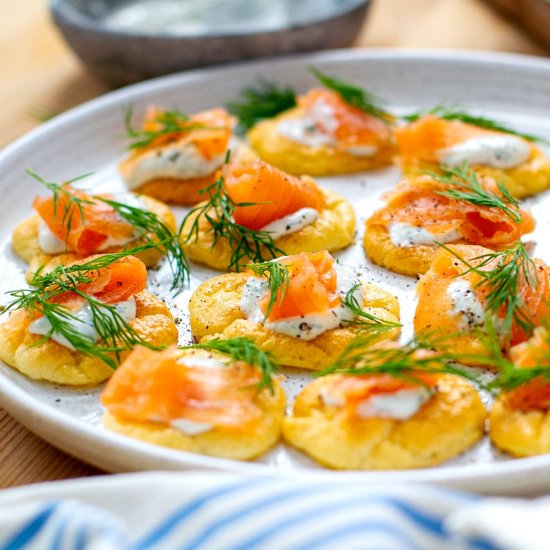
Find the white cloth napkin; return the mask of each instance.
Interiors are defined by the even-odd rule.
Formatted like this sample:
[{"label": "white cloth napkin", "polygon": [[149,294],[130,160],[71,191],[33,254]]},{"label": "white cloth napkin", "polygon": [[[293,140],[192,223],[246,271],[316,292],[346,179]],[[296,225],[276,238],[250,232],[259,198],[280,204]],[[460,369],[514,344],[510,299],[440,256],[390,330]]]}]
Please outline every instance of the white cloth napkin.
[{"label": "white cloth napkin", "polygon": [[171,473],[165,472],[119,475],[30,486],[0,492],[0,549],[59,550],[146,550],[150,549],[281,550],[323,549],[424,550],[542,550],[550,549],[550,498],[531,501],[481,497],[461,492],[420,485],[382,486],[275,477],[249,477],[225,473],[193,472]]}]

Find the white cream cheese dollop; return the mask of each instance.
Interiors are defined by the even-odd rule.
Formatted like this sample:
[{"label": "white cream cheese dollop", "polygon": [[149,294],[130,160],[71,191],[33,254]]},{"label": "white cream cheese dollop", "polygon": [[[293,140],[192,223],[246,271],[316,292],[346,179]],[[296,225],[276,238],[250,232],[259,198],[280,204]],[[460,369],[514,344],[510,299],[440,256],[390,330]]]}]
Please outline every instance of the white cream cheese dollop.
[{"label": "white cream cheese dollop", "polygon": [[[99,336],[94,326],[91,306],[86,302],[77,310],[71,313],[75,318],[66,320],[67,323],[71,325],[74,331],[97,342],[99,338]],[[127,323],[136,318],[136,302],[134,296],[127,300],[112,304],[118,313]],[[43,316],[31,322],[28,329],[31,334],[41,335],[45,336],[49,333],[52,327],[47,317]],[[55,332],[49,337],[59,344],[73,351],[76,351],[70,342],[61,334]],[[112,316],[110,312],[105,311],[105,314]]]},{"label": "white cream cheese dollop", "polygon": [[197,146],[191,142],[176,142],[161,149],[153,149],[146,152],[137,157],[131,171],[125,178],[125,182],[130,190],[134,190],[149,181],[159,178],[187,179],[204,177],[212,174],[223,165],[225,158],[225,152],[220,155],[216,155],[209,159],[203,156]]},{"label": "white cream cheese dollop", "polygon": [[[330,311],[300,316],[272,322],[266,321],[263,326],[273,331],[306,341],[312,340],[326,331],[339,327],[343,322],[352,320],[354,316],[353,312],[341,303]],[[260,323],[264,323],[264,314],[258,305],[258,301],[270,291],[267,281],[254,277],[250,277],[244,287],[240,305],[240,309],[248,320]],[[335,263],[335,268],[337,276],[337,287],[339,295],[343,298],[350,289],[359,283],[351,270]],[[362,294],[362,288],[358,287],[355,293],[355,297],[360,305],[363,303]]]},{"label": "white cream cheese dollop", "polygon": [[425,402],[431,398],[434,392],[431,389],[424,386],[419,386],[415,388],[405,389],[393,393],[376,395],[358,405],[357,411],[358,415],[362,418],[380,417],[381,418],[391,418],[401,420],[406,420],[415,415]]},{"label": "white cream cheese dollop", "polygon": [[280,122],[277,129],[278,133],[287,139],[291,141],[312,147],[319,147],[325,145],[334,145],[334,140],[331,135],[324,132],[318,129],[313,119],[307,116],[285,119]]},{"label": "white cream cheese dollop", "polygon": [[274,221],[261,228],[260,231],[265,231],[270,233],[271,237],[275,240],[285,235],[296,232],[316,221],[319,216],[319,212],[312,208],[302,208],[288,215]]},{"label": "white cream cheese dollop", "polygon": [[[406,420],[415,415],[422,406],[425,403],[433,396],[434,392],[432,389],[419,385],[418,387],[401,390],[393,393],[379,394],[373,396],[360,403],[357,408],[357,413],[360,418],[391,418],[399,420]],[[346,404],[344,398],[332,395],[328,390],[320,393],[322,402],[327,406],[343,407]]]},{"label": "white cream cheese dollop", "polygon": [[[277,132],[282,136],[291,141],[312,147],[329,146],[337,147],[338,143],[334,135],[338,127],[339,123],[335,117],[333,108],[322,99],[318,99],[303,116],[284,119],[280,121],[277,128]],[[345,148],[346,152],[352,155],[366,157],[374,155],[378,149],[375,145],[356,145]]]},{"label": "white cream cheese dollop", "polygon": [[483,306],[477,297],[469,281],[468,280],[459,278],[451,283],[447,289],[447,293],[451,299],[452,307],[451,312],[460,315],[460,322],[459,327],[462,329],[470,329],[483,324],[485,317]]},{"label": "white cream cheese dollop", "polygon": [[[60,254],[69,251],[66,242],[59,238],[52,232],[44,221],[40,219],[38,237],[39,245],[43,252],[47,254]],[[147,210],[144,202],[134,195],[130,193],[113,193],[110,198],[111,200],[144,210]],[[128,238],[116,238],[109,236],[106,240],[97,250],[99,252],[115,246],[120,246],[125,245],[139,238],[140,234],[138,231],[134,231],[132,235]]]},{"label": "white cream cheese dollop", "polygon": [[66,252],[68,249],[66,242],[56,236],[49,228],[45,222],[41,219],[39,223],[38,232],[38,239],[39,245],[42,251],[47,254],[60,254]]},{"label": "white cream cheese dollop", "polygon": [[418,245],[432,245],[436,243],[447,243],[457,241],[461,239],[461,235],[456,229],[441,233],[433,233],[422,227],[417,227],[407,224],[399,222],[392,222],[387,227],[390,238],[392,242],[395,246],[406,248]]},{"label": "white cream cheese dollop", "polygon": [[441,163],[450,166],[459,166],[465,163],[473,165],[483,165],[497,168],[506,169],[515,167],[527,161],[531,153],[531,146],[524,140],[518,137],[510,135],[495,135],[472,138],[448,148],[437,151],[437,155]]}]

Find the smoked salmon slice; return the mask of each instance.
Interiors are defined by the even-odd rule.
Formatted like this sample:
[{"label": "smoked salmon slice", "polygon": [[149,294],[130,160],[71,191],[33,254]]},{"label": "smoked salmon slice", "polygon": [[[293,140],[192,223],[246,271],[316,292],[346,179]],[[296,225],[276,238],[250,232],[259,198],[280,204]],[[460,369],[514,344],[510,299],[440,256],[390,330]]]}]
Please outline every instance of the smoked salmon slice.
[{"label": "smoked salmon slice", "polygon": [[[429,176],[423,176],[400,182],[395,189],[385,194],[386,206],[374,213],[367,223],[367,229],[376,226],[388,227],[393,222],[403,223],[416,227],[421,227],[435,234],[444,234],[448,232],[457,231],[465,242],[497,250],[508,248],[520,240],[521,236],[534,230],[535,222],[529,211],[517,208],[521,221],[517,221],[500,208],[480,205],[467,201],[440,195],[452,189],[452,185],[437,181]],[[480,178],[479,182],[484,189],[502,199],[503,196],[496,183],[492,178]]]},{"label": "smoked salmon slice", "polygon": [[[108,266],[95,270],[87,272],[86,277],[91,280],[80,284],[76,286],[80,292],[92,296],[105,303],[112,304],[124,301],[145,289],[147,280],[147,272],[145,264],[135,256],[128,256],[117,260]],[[67,291],[57,295],[50,301],[64,305],[70,309],[76,309],[84,303],[85,299],[74,292]],[[83,264],[102,256],[93,256],[76,263]]]},{"label": "smoked salmon slice", "polygon": [[324,89],[313,89],[298,98],[298,106],[313,114],[316,126],[319,131],[331,135],[336,141],[339,148],[346,149],[358,146],[369,146],[378,148],[387,144],[388,139],[391,135],[388,125],[378,118],[368,114],[344,101],[338,93]]},{"label": "smoked salmon slice", "polygon": [[[304,253],[283,258],[278,261],[287,267],[289,274],[289,283],[284,294],[280,290],[276,301],[269,314],[267,320],[272,321],[312,314],[325,312],[337,306],[340,302],[337,290],[337,276],[334,267],[334,260],[326,250],[314,253]],[[265,314],[267,310],[270,299],[269,293],[259,301],[259,306]]]},{"label": "smoked salmon slice", "polygon": [[178,129],[172,132],[162,131],[164,127],[162,120],[164,111],[151,105],[146,113],[143,125],[144,132],[160,132],[158,136],[147,146],[138,150],[138,154],[147,150],[163,146],[175,141],[179,143],[188,142],[195,144],[203,156],[207,159],[226,153],[236,119],[228,114],[223,108],[217,108],[200,112],[192,115],[186,119],[180,116],[177,123]]},{"label": "smoked salmon slice", "polygon": [[447,120],[428,114],[407,125],[394,128],[394,134],[399,147],[401,164],[406,167],[419,161],[429,163],[439,163],[437,151],[448,148],[473,138],[485,136],[503,135],[503,133],[482,128],[471,124],[456,120]]},{"label": "smoked salmon slice", "polygon": [[[453,245],[446,249],[439,249],[429,269],[421,279],[417,287],[418,303],[414,319],[415,332],[429,331],[444,334],[457,334],[465,329],[461,325],[461,315],[454,306],[448,290],[450,285],[459,279],[468,281],[474,296],[479,302],[484,310],[491,288],[484,280],[483,276],[473,270],[468,270],[467,266],[451,252],[451,250],[471,265],[476,266],[482,271],[493,271],[499,264],[500,259],[496,258],[483,266],[478,265],[483,261],[482,257],[487,254],[491,254],[491,250],[479,246],[461,245]],[[536,280],[533,285],[529,283],[528,277],[520,271],[518,279],[519,293],[522,305],[521,309],[534,326],[539,326],[550,313],[550,267],[540,260],[534,259],[535,271],[532,275]],[[511,326],[510,344],[514,345],[527,340],[531,335],[514,319]],[[464,313],[464,319],[467,319],[468,325],[476,326],[476,320]],[[504,304],[497,317],[504,320],[506,313],[506,306]]]},{"label": "smoked salmon slice", "polygon": [[[251,162],[243,163],[226,164],[223,169],[224,187],[225,191],[231,200],[236,204],[233,216],[236,223],[253,230],[259,230],[274,221],[280,219],[301,209],[309,207],[319,211],[325,207],[325,199],[323,193],[311,178],[305,177],[300,178],[291,175],[261,160],[256,160]],[[246,203],[258,203],[251,205]]]},{"label": "smoked salmon slice", "polygon": [[[134,241],[134,228],[126,221],[109,205],[93,198],[82,191],[66,186],[63,193],[59,193],[56,200],[53,196],[46,198],[36,197],[33,202],[33,207],[54,235],[67,244],[68,249],[80,255],[88,255],[97,251],[110,237],[119,240]],[[73,196],[80,200],[81,207],[75,203]],[[100,195],[107,199],[112,198],[111,194]]]},{"label": "smoked salmon slice", "polygon": [[251,430],[261,418],[261,409],[253,402],[261,376],[258,370],[242,362],[218,367],[204,366],[191,356],[182,356],[174,347],[159,352],[138,346],[113,374],[101,396],[101,402],[113,416],[122,420],[140,422],[156,422],[168,425],[173,421],[179,419],[210,424],[236,430]]},{"label": "smoked salmon slice", "polygon": [[[543,328],[537,328],[530,340],[522,343],[512,348],[510,352],[510,356],[513,363],[520,368],[525,368],[545,366],[550,368],[550,341],[548,332]],[[550,409],[550,379],[539,377],[510,391],[505,394],[507,404],[512,408],[525,411],[536,409],[541,409],[546,410]]]},{"label": "smoked salmon slice", "polygon": [[333,383],[328,389],[327,393],[335,402],[344,402],[344,410],[349,417],[357,416],[357,411],[360,404],[377,395],[386,395],[396,393],[400,391],[415,389],[419,387],[423,387],[434,388],[437,384],[438,378],[437,374],[419,372],[410,375],[418,379],[418,383],[386,374],[350,375],[342,375],[336,378]]}]

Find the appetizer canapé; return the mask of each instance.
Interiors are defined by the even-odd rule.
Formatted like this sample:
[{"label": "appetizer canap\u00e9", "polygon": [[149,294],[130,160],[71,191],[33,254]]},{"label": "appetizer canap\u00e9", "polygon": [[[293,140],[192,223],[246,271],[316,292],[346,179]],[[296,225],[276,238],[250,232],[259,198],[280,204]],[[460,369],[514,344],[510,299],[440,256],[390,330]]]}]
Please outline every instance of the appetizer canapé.
[{"label": "appetizer canap\u00e9", "polygon": [[[67,264],[95,253],[105,253],[119,251],[126,248],[135,248],[147,242],[161,240],[177,229],[174,216],[167,206],[151,198],[130,193],[118,193],[93,195],[65,184],[58,185],[50,183],[49,187],[53,192],[49,198],[36,197],[32,205],[37,214],[23,221],[14,228],[12,239],[12,245],[16,253],[30,265],[27,274],[29,280],[38,268],[49,263]],[[149,267],[155,265],[164,253],[158,248],[152,247],[135,254]]]},{"label": "appetizer canap\u00e9", "polygon": [[250,338],[263,350],[271,352],[279,364],[317,370],[327,367],[357,334],[363,331],[380,329],[380,338],[395,338],[398,334],[399,305],[396,297],[369,283],[362,282],[352,270],[337,264],[325,250],[317,253],[305,253],[251,266],[251,272],[221,275],[205,281],[192,295],[189,306],[191,328],[196,340],[203,341],[213,337],[232,338],[240,336]]},{"label": "appetizer canap\u00e9", "polygon": [[446,336],[444,348],[465,354],[463,362],[482,363],[487,351],[481,334],[488,325],[496,330],[503,347],[516,344],[528,339],[535,328],[543,323],[550,313],[550,268],[540,260],[530,258],[522,244],[518,244],[514,248],[500,252],[495,252],[479,246],[451,245],[446,249],[439,249],[430,267],[417,286],[418,302],[414,319],[414,328],[417,333],[431,334],[441,337]]},{"label": "appetizer canap\u00e9", "polygon": [[285,405],[285,394],[275,380],[271,388],[259,386],[263,377],[258,367],[216,352],[170,348],[161,352],[155,352],[141,347],[134,350],[113,375],[102,394],[101,400],[106,409],[104,423],[107,428],[131,437],[175,449],[240,460],[249,460],[261,455],[279,440]]},{"label": "appetizer canap\u00e9", "polygon": [[120,173],[130,190],[145,194],[171,204],[188,205],[197,203],[205,197],[200,193],[217,179],[217,172],[223,164],[229,151],[233,160],[249,160],[256,157],[249,148],[233,136],[234,118],[230,116],[222,109],[214,109],[198,113],[189,117],[177,111],[164,111],[152,106],[147,112],[142,130],[133,130],[127,120],[130,137],[134,140],[131,146],[132,154],[119,165]]},{"label": "appetizer canap\u00e9", "polygon": [[[527,456],[550,453],[550,335],[544,327],[538,327],[529,341],[519,344],[511,349],[510,354],[511,360],[516,367],[527,370],[524,374],[528,379],[523,383],[503,392],[495,401],[490,412],[490,436],[494,444],[504,451],[516,456]],[[532,371],[538,371],[539,376],[533,376]],[[522,380],[516,373],[515,380]]]},{"label": "appetizer canap\u00e9", "polygon": [[307,176],[295,177],[259,160],[246,163],[232,163],[224,166],[221,179],[210,189],[208,201],[197,206],[184,221],[181,232],[186,252],[191,259],[220,270],[238,270],[246,263],[263,261],[285,254],[296,254],[300,252],[313,252],[325,249],[332,251],[347,247],[353,240],[355,225],[355,216],[353,208],[349,202],[332,192],[318,187],[313,179]]},{"label": "appetizer canap\u00e9", "polygon": [[[423,171],[436,169],[440,165],[455,167],[468,163],[474,167],[479,175],[491,177],[500,182],[516,197],[520,198],[538,193],[550,187],[550,162],[541,150],[530,140],[514,132],[490,129],[454,118],[450,119],[429,114],[394,130],[399,149],[398,156],[399,161],[406,174],[416,174]],[[473,116],[465,120],[476,120]]]},{"label": "appetizer canap\u00e9", "polygon": [[[364,361],[357,364],[357,374],[353,374],[354,366],[345,374],[329,374],[314,381],[299,394],[294,404],[292,415],[284,419],[283,434],[287,442],[300,449],[325,466],[338,469],[398,469],[434,466],[465,451],[483,436],[486,413],[476,390],[462,378],[447,374],[431,374],[409,370],[404,377],[399,378],[385,374],[361,374],[361,367],[365,365]],[[433,355],[433,368],[440,368],[439,360],[433,352],[419,350],[412,353],[407,350],[382,345],[367,354],[367,370],[374,372],[378,366],[391,367],[410,365],[412,370],[417,358],[422,357],[422,367],[426,368],[426,358]]]},{"label": "appetizer canap\u00e9", "polygon": [[166,305],[145,289],[147,274],[145,264],[133,256],[119,257],[106,255],[92,257],[70,266],[60,266],[43,275],[36,275],[32,282],[38,288],[11,292],[14,300],[9,307],[11,314],[0,326],[0,359],[31,378],[69,385],[81,385],[96,384],[108,378],[118,362],[136,344],[162,346],[176,343],[178,336],[177,328]]},{"label": "appetizer canap\u00e9", "polygon": [[414,276],[427,271],[440,243],[456,243],[480,245],[493,250],[507,249],[517,243],[524,234],[534,231],[535,223],[530,213],[522,209],[508,191],[490,178],[478,178],[473,171],[465,168],[447,171],[443,176],[419,176],[404,180],[393,190],[385,193],[386,206],[374,213],[366,222],[364,245],[367,256],[374,262],[393,271]]},{"label": "appetizer canap\u00e9", "polygon": [[284,170],[294,174],[310,174],[316,176],[351,173],[384,166],[391,163],[395,150],[389,119],[386,114],[373,115],[345,101],[341,95],[335,91],[320,89],[314,89],[297,99],[298,106],[283,113],[274,118],[262,121],[249,131],[247,136],[250,143],[262,159]]}]

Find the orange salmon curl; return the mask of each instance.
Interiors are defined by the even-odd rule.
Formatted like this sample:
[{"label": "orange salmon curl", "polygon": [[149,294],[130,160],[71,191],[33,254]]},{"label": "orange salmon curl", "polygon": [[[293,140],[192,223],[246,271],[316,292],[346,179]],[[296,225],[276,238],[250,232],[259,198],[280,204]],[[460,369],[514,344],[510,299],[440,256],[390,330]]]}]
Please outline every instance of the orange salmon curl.
[{"label": "orange salmon curl", "polygon": [[[197,113],[179,121],[180,131],[164,133],[155,138],[145,149],[161,147],[171,142],[183,140],[194,143],[205,158],[209,159],[226,152],[236,121],[235,117],[230,116],[223,108],[216,108]],[[164,111],[157,106],[150,106],[147,110],[143,124],[143,130],[149,132],[156,132],[162,129],[163,125],[161,121]]]},{"label": "orange salmon curl", "polygon": [[[422,176],[401,181],[394,190],[385,193],[383,197],[387,202],[386,206],[374,213],[367,223],[367,227],[381,225],[386,227],[393,222],[399,222],[418,227],[422,227],[436,234],[442,234],[446,232],[456,230],[467,243],[474,244],[497,250],[508,248],[520,240],[521,236],[533,231],[536,224],[530,211],[518,208],[517,212],[522,220],[518,222],[507,215],[502,209],[475,204],[468,201],[444,196],[440,194],[450,189],[449,185],[438,181],[429,176]],[[502,198],[502,194],[493,178],[481,178],[480,183],[484,189]]]},{"label": "orange salmon curl", "polygon": [[394,129],[394,134],[400,150],[400,162],[406,167],[418,161],[433,163],[438,163],[437,151],[448,148],[473,138],[489,135],[502,135],[502,132],[493,131],[457,120],[447,120],[428,114],[409,124]]},{"label": "orange salmon curl", "polygon": [[[278,297],[267,319],[272,322],[284,319],[317,313],[321,313],[331,310],[341,302],[337,292],[337,276],[334,267],[335,261],[326,250],[313,253],[302,253],[297,255],[284,257],[278,261],[287,267],[289,274],[289,283],[283,296],[279,289]],[[259,301],[259,306],[265,314],[270,300],[269,293]]]},{"label": "orange salmon curl", "polygon": [[390,131],[387,124],[378,118],[368,114],[344,101],[340,95],[334,91],[323,89],[313,89],[298,98],[298,105],[308,112],[320,105],[331,114],[331,120],[335,123],[335,128],[326,127],[320,116],[316,123],[318,130],[333,136],[340,147],[345,148],[361,145],[368,145],[378,147],[386,144]]},{"label": "orange salmon curl", "polygon": [[[519,368],[529,368],[543,366],[550,368],[550,336],[545,328],[539,327],[534,332],[533,336],[527,341],[513,347],[510,352],[510,356],[513,363]],[[546,410],[550,409],[550,378],[538,377],[506,393],[505,398],[508,405],[512,408],[525,411],[536,409]]]},{"label": "orange salmon curl", "polygon": [[[147,280],[147,272],[145,264],[135,256],[128,256],[117,260],[108,266],[86,272],[86,277],[91,281],[80,283],[75,287],[78,291],[93,297],[107,304],[113,304],[125,301],[145,289]],[[64,306],[74,311],[84,304],[85,299],[76,292],[66,291],[54,296],[50,301]],[[86,258],[74,264],[84,264],[102,256],[98,255]]]},{"label": "orange salmon curl", "polygon": [[[57,202],[53,196],[47,198],[35,197],[32,206],[54,235],[67,244],[68,249],[80,255],[88,255],[94,253],[106,242],[109,237],[131,241],[134,237],[134,228],[117,213],[111,206],[96,199],[82,191],[73,188],[65,185],[64,192],[58,194]],[[76,202],[71,202],[71,195],[82,201],[80,209]],[[112,196],[108,194],[98,195],[108,200]]]},{"label": "orange salmon curl", "polygon": [[[499,259],[495,258],[483,266],[479,265],[483,260],[482,256],[493,252],[480,246],[462,245],[453,245],[446,249],[439,249],[429,269],[419,282],[417,292],[419,300],[414,319],[415,332],[420,332],[424,330],[435,331],[441,334],[456,334],[461,332],[458,314],[452,313],[453,307],[448,291],[449,286],[459,278],[468,280],[476,297],[484,308],[490,288],[484,281],[482,276],[474,271],[468,271],[468,267],[450,251],[453,251],[464,260],[474,266],[478,266],[481,271],[490,271],[498,266]],[[519,275],[519,292],[525,313],[535,326],[541,325],[543,320],[550,314],[550,267],[538,259],[534,259],[534,270],[535,286],[530,285],[527,276]],[[515,345],[528,340],[531,335],[514,320],[511,326],[510,344]],[[497,316],[503,319],[506,314],[504,306]]]},{"label": "orange salmon curl", "polygon": [[201,366],[199,362],[194,362],[192,356],[184,356],[174,346],[160,352],[137,346],[114,373],[101,395],[101,402],[113,416],[120,420],[161,423],[168,425],[173,421],[181,418],[194,422],[206,423],[239,431],[253,430],[261,418],[261,409],[253,402],[261,376],[257,369],[242,362],[233,363],[216,368]]},{"label": "orange salmon curl", "polygon": [[[231,200],[237,204],[233,213],[235,222],[248,228],[257,231],[274,221],[307,207],[320,211],[325,207],[325,198],[322,191],[311,178],[293,176],[261,160],[255,160],[250,162],[225,164],[222,171],[225,191]],[[239,206],[240,203],[259,203],[252,205],[245,205]]]},{"label": "orange salmon curl", "polygon": [[[385,373],[361,374],[356,375],[350,374],[344,374],[336,377],[327,392],[333,399],[344,402],[345,413],[349,418],[357,415],[358,407],[364,402],[377,395],[387,395],[406,390],[411,390],[421,387],[426,387],[434,391],[440,378],[440,373],[418,372],[407,373],[412,379],[399,378]],[[427,358],[433,355],[434,361],[437,357],[437,353],[429,350],[417,350],[412,357]],[[377,346],[382,349],[399,348],[397,343],[387,343]],[[367,365],[375,368],[377,364]]]}]

